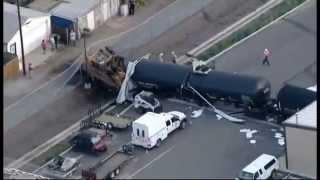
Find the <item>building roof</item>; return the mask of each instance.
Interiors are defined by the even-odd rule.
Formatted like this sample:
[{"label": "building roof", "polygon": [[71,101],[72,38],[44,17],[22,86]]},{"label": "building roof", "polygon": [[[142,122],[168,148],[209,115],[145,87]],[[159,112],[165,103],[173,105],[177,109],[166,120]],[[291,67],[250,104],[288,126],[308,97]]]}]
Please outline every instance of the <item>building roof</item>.
[{"label": "building roof", "polygon": [[283,122],[286,125],[291,125],[299,127],[316,128],[317,126],[317,101],[314,101],[303,109]]},{"label": "building roof", "polygon": [[[18,30],[19,26],[18,23],[17,6],[9,3],[4,2],[3,5],[4,5],[3,10],[3,17],[4,23],[3,21],[4,28],[4,33],[3,31],[4,40],[2,41],[6,42],[10,41],[13,36],[15,35]],[[48,16],[49,15],[38,11],[33,10],[28,8],[20,7],[21,23],[22,24],[23,24],[30,18],[46,16]]]},{"label": "building roof", "polygon": [[57,7],[53,8],[50,12],[52,15],[65,18],[72,21],[75,21],[77,18],[85,15],[99,3],[99,1],[95,0],[67,0],[62,3],[60,3]]}]

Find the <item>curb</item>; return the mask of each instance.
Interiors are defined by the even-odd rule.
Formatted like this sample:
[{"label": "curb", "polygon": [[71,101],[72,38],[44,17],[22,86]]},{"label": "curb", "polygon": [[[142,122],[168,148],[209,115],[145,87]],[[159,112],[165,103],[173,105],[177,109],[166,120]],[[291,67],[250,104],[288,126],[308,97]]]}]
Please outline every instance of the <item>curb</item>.
[{"label": "curb", "polygon": [[[268,10],[275,6],[279,3],[283,1],[284,0],[271,0],[261,6],[254,11],[232,24],[220,32],[198,46],[191,50],[186,53],[187,55],[196,56],[200,54],[211,47],[211,46],[225,38],[234,32],[238,30]],[[190,60],[191,59],[184,55],[179,57],[177,61],[182,64]]]}]

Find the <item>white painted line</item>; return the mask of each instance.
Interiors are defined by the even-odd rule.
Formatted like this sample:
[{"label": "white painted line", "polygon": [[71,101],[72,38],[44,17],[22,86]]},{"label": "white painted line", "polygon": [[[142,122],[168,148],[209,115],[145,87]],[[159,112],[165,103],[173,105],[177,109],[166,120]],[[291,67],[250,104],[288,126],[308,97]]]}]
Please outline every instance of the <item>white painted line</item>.
[{"label": "white painted line", "polygon": [[209,63],[228,51],[244,42],[245,41],[257,34],[261,32],[272,25],[280,20],[286,16],[287,16],[296,10],[301,7],[305,4],[311,0],[306,0],[306,1],[302,3],[298,6],[294,8],[288,12],[284,14],[268,24],[264,26],[258,30],[251,34],[245,38],[239,41],[228,48],[224,50],[216,55],[210,58],[205,62],[208,63]]},{"label": "white painted line", "polygon": [[[90,117],[87,115],[84,117],[76,123],[71,126],[63,131],[44,143],[38,146],[38,147],[27,153],[15,161],[14,161],[5,167],[12,168],[18,168],[28,163],[36,157],[45,152],[60,142],[67,137],[71,135],[79,130],[81,121],[85,120],[86,119]],[[113,99],[101,107],[103,109],[107,107],[114,102],[114,99]],[[113,108],[111,107],[107,109],[111,110],[116,107],[114,106]],[[96,113],[99,110],[95,110]]]},{"label": "white painted line", "polygon": [[133,104],[131,104],[122,111],[117,115],[122,116],[124,114],[133,107]]},{"label": "white painted line", "polygon": [[[96,45],[104,41],[109,41],[116,38],[128,33],[136,29],[152,20],[155,16],[157,16],[161,13],[167,8],[174,5],[174,4],[178,2],[179,1],[175,1],[167,6],[148,18],[143,22],[127,30],[115,35],[108,38],[97,41],[96,41],[88,46],[88,51],[89,51]],[[77,61],[81,61],[81,57],[85,54],[81,53],[78,58],[74,61],[72,65],[61,73],[56,76],[50,80],[45,83],[41,85],[37,88],[28,94],[24,96],[17,101],[12,104],[11,104],[4,109],[4,112],[8,111],[10,109],[18,104],[25,99],[46,86],[50,83],[57,79],[68,71],[73,66],[79,62]]]},{"label": "white painted line", "polygon": [[164,152],[160,154],[155,158],[148,163],[144,166],[136,171],[128,177],[128,179],[132,179],[132,178],[143,170],[151,165],[156,161],[160,159],[166,154],[173,150],[174,146],[173,146]]}]

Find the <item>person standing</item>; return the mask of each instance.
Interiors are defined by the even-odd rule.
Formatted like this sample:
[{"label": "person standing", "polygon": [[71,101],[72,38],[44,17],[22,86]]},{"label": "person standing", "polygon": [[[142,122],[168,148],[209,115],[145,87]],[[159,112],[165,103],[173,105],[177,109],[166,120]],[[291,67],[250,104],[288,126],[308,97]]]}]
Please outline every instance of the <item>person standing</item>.
[{"label": "person standing", "polygon": [[134,15],[135,7],[135,1],[133,0],[129,0],[129,15]]},{"label": "person standing", "polygon": [[76,35],[74,31],[72,29],[70,33],[70,38],[72,46],[75,46],[76,44]]},{"label": "person standing", "polygon": [[30,63],[28,64],[29,78],[32,78],[31,74],[32,70],[32,63]]},{"label": "person standing", "polygon": [[43,54],[45,54],[46,48],[46,44],[45,40],[42,40],[41,45],[43,52]]},{"label": "person standing", "polygon": [[55,40],[53,36],[50,37],[51,51],[53,51],[55,47]]},{"label": "person standing", "polygon": [[55,49],[58,49],[58,37],[55,33],[54,37]]},{"label": "person standing", "polygon": [[266,65],[270,66],[269,58],[270,54],[270,51],[266,48],[265,47],[264,54],[264,58],[262,64],[263,65],[268,64]]}]

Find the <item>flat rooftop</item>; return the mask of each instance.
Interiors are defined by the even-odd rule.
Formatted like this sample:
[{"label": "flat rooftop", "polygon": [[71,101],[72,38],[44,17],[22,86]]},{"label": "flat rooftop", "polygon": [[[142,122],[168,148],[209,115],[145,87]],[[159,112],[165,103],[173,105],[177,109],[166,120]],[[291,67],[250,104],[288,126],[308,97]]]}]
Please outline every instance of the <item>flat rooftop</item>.
[{"label": "flat rooftop", "polygon": [[313,102],[297,113],[289,118],[285,121],[284,122],[285,125],[292,125],[300,127],[318,128],[317,127],[317,101],[315,101]]}]

